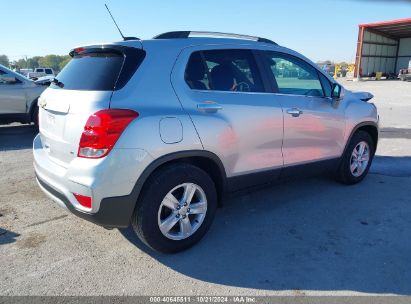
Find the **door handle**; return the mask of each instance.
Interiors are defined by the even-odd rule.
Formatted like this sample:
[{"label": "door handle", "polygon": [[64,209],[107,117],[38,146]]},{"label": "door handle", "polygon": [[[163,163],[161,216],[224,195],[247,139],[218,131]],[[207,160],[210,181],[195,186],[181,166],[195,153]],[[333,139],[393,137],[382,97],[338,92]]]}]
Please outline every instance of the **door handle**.
[{"label": "door handle", "polygon": [[202,104],[197,104],[197,109],[204,112],[213,113],[217,112],[218,110],[222,110],[223,108],[222,106],[216,103],[200,103]]},{"label": "door handle", "polygon": [[293,116],[294,117],[299,117],[302,113],[303,115],[303,111],[297,108],[291,108],[293,109],[289,109],[288,108],[287,113]]}]

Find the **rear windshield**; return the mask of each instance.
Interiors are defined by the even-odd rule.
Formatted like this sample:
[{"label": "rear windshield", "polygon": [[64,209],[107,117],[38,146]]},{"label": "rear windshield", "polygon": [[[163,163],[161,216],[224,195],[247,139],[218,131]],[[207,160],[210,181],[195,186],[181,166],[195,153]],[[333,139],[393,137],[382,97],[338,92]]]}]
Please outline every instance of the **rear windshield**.
[{"label": "rear windshield", "polygon": [[69,62],[57,76],[51,87],[56,89],[75,90],[106,91],[116,90],[122,88],[132,76],[144,58],[144,52],[140,50],[127,51],[127,55],[119,51],[105,51],[101,50],[95,51],[89,51],[73,56]]},{"label": "rear windshield", "polygon": [[58,75],[57,78],[59,85],[53,84],[53,86],[69,90],[87,90],[104,91],[113,90],[122,66],[124,58],[122,55],[113,53],[86,53],[88,54],[74,56]]}]

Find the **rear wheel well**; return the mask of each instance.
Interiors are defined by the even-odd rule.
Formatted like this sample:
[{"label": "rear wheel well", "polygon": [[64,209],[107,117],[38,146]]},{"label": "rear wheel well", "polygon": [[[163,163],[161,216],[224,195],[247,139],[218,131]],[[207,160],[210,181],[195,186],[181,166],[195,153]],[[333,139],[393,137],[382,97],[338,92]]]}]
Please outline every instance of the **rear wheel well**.
[{"label": "rear wheel well", "polygon": [[360,131],[364,131],[368,133],[371,137],[373,141],[374,147],[374,154],[377,148],[378,138],[378,130],[375,126],[371,125],[365,125],[360,127],[356,130],[356,132]]},{"label": "rear wheel well", "polygon": [[[195,166],[201,169],[207,173],[211,178],[214,181],[218,197],[218,202],[221,206],[221,202],[224,191],[225,185],[225,177],[223,172],[219,165],[213,160],[207,157],[199,156],[191,156],[189,157],[184,157],[167,161],[167,162],[163,163],[154,170],[150,175],[150,176],[155,172],[167,166],[178,163],[187,163]],[[149,179],[147,178],[145,182]]]},{"label": "rear wheel well", "polygon": [[28,115],[29,122],[35,122],[35,116],[34,118],[35,112],[36,107],[38,107],[38,98],[36,98],[31,104],[29,114],[28,112],[29,117]]}]

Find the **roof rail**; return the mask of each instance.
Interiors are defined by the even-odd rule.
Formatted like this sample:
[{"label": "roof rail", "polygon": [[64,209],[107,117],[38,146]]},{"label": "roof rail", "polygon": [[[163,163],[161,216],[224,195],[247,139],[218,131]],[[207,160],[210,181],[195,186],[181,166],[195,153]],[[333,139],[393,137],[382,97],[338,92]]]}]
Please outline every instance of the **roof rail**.
[{"label": "roof rail", "polygon": [[271,40],[264,38],[253,36],[239,34],[227,33],[218,32],[198,31],[171,31],[173,32],[168,32],[155,36],[154,39],[169,39],[186,38],[198,36],[208,36],[219,37],[232,38],[249,40],[277,45],[279,45],[278,44]]}]

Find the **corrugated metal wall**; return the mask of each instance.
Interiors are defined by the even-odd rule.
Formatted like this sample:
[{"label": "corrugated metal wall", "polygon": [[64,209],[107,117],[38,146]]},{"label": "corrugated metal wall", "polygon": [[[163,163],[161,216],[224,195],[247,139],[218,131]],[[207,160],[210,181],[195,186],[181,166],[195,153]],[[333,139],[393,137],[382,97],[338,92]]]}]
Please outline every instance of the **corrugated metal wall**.
[{"label": "corrugated metal wall", "polygon": [[402,38],[404,39],[400,39],[398,55],[397,67],[396,68],[397,72],[401,69],[409,68],[408,67],[409,62],[411,59],[411,38]]},{"label": "corrugated metal wall", "polygon": [[378,72],[389,73],[396,73],[396,69],[395,65],[397,52],[398,43],[397,40],[391,39],[381,35],[369,31],[365,28],[364,32],[361,61],[361,74],[364,76],[371,75],[369,74]]}]

